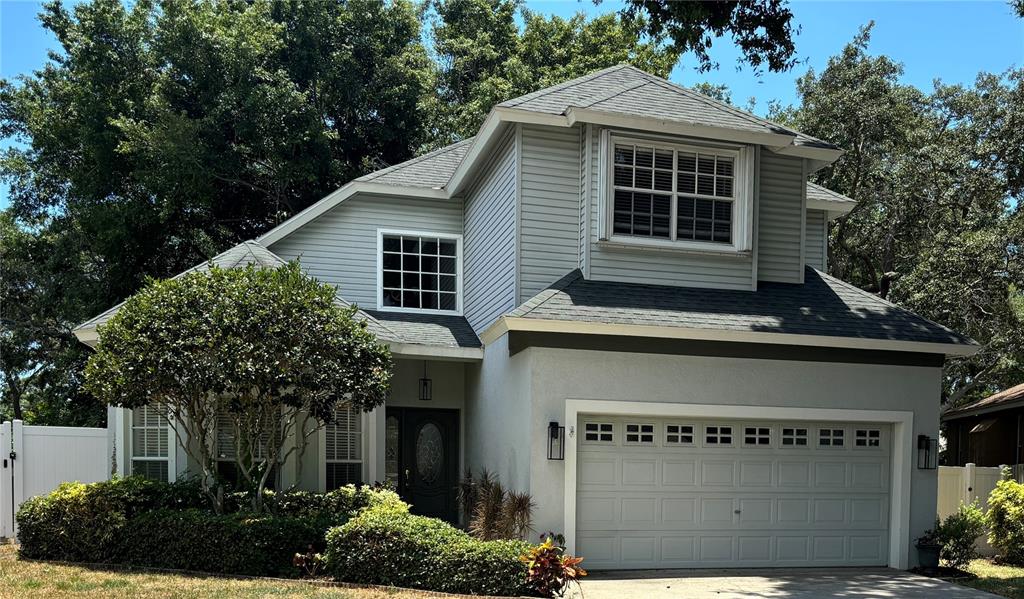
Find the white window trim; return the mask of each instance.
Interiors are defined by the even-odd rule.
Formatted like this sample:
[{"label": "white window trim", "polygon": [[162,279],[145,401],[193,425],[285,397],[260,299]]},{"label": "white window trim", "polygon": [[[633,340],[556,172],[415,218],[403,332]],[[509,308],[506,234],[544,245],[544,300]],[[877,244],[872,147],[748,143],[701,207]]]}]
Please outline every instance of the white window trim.
[{"label": "white window trim", "polygon": [[[666,422],[663,429],[663,447],[686,447],[690,448],[695,447],[698,443],[700,432],[700,426],[696,424],[685,422]],[[691,437],[691,441],[687,442],[679,441],[670,443],[667,439],[668,435],[680,436],[687,435]],[[673,426],[680,427],[680,431],[675,433],[669,432],[668,427]],[[686,433],[682,432],[681,427],[690,427],[690,432]]]},{"label": "white window trim", "polygon": [[[361,437],[361,473],[363,484],[372,484],[376,479],[377,439],[376,428],[378,408],[368,412],[363,411],[360,415]],[[318,457],[317,487],[320,493],[326,492],[327,482],[326,430],[327,426],[323,424],[317,431]],[[379,411],[383,411],[382,405]]]},{"label": "white window trim", "polygon": [[[618,436],[616,431],[617,425],[615,422],[611,422],[607,420],[590,420],[584,422],[581,440],[584,444],[593,445],[618,445]],[[585,435],[589,432],[585,429],[587,424],[594,424],[598,426],[596,433],[599,439],[593,440],[587,440]],[[600,439],[601,434],[611,434],[612,438],[609,442]],[[609,425],[612,427],[610,431],[602,431],[602,425]]]},{"label": "white window trim", "polygon": [[[798,424],[786,423],[779,427],[778,442],[777,448],[782,449],[790,449],[807,450],[813,448],[812,442],[813,440],[812,433],[814,428],[803,423]],[[785,435],[786,428],[793,430],[793,435]],[[787,438],[792,439],[792,444],[785,444],[783,440]],[[805,441],[802,445],[797,443],[797,439],[802,439]],[[803,430],[805,434],[801,435],[797,434],[798,430]]]},{"label": "white window trim", "polygon": [[[463,235],[457,234],[395,229],[377,228],[376,257],[376,311],[411,313],[454,315],[463,315]],[[383,282],[383,239],[384,235],[393,235],[416,236],[452,240],[456,241],[456,310],[449,310],[397,307],[395,306],[384,306],[382,302]]]},{"label": "white window trim", "polygon": [[129,475],[133,475],[133,461],[167,461],[168,483],[172,483],[176,481],[177,468],[176,457],[178,444],[176,427],[172,421],[167,421],[168,447],[168,457],[134,457],[134,425],[133,410],[126,408],[124,420],[127,424],[127,433],[125,437],[125,465],[124,470]]},{"label": "white window trim", "polygon": [[[657,442],[657,425],[651,422],[626,422],[622,424],[623,430],[622,435],[623,445],[634,446],[656,446]],[[629,441],[628,436],[632,434],[637,435],[638,441]],[[637,431],[634,433],[628,431],[628,426],[638,426]],[[650,435],[652,441],[646,442],[642,440],[644,435]],[[643,426],[647,426],[651,428],[651,432],[643,432]]]},{"label": "white window trim", "polygon": [[[845,427],[816,426],[814,429],[815,433],[814,440],[814,446],[816,450],[833,451],[843,451],[849,449],[851,446],[848,434],[849,430]],[[828,445],[822,445],[820,442],[823,437],[821,435],[822,431],[829,431],[829,435],[826,437],[830,440]],[[833,431],[842,431],[842,436],[833,436]],[[835,439],[841,439],[842,443],[838,445],[834,444]]]},{"label": "white window trim", "polygon": [[[853,427],[852,432],[851,443],[850,448],[856,451],[880,451],[884,448],[886,443],[885,436],[885,432],[881,429],[877,427]],[[874,431],[878,432],[878,436],[873,438],[869,436],[861,438],[866,440],[867,444],[863,445],[857,445],[858,436],[856,432],[860,430],[869,431]],[[869,445],[872,439],[879,441],[877,445]]]},{"label": "white window trim", "polygon": [[779,420],[794,422],[837,421],[853,423],[891,424],[893,440],[890,475],[889,544],[888,566],[897,569],[909,568],[910,536],[911,488],[915,449],[914,413],[909,411],[724,405],[580,399],[566,399],[565,404],[565,422],[570,423],[565,450],[563,527],[567,553],[575,553],[577,498],[577,448],[579,436],[575,428],[580,416],[590,414],[679,418],[710,418]]},{"label": "white window trim", "polygon": [[[714,422],[700,424],[701,438],[700,436],[701,447],[711,449],[724,447],[727,448],[732,448],[737,446],[737,427],[733,424],[721,424]],[[708,429],[712,427],[716,429],[714,436],[718,442],[709,444],[708,439],[709,434]],[[720,442],[723,436],[728,436],[731,442],[727,443]],[[721,430],[723,427],[728,428],[730,432],[726,433]]]},{"label": "white window trim", "polygon": [[[752,250],[753,223],[754,152],[751,147],[682,141],[671,141],[653,136],[632,136],[608,129],[601,131],[599,180],[598,184],[601,207],[599,211],[599,241],[609,245],[645,248],[669,249],[707,253],[735,254],[748,252]],[[664,149],[732,156],[736,161],[734,172],[735,199],[715,198],[733,202],[734,209],[731,238],[731,243],[709,241],[652,239],[613,233],[614,181],[613,148],[615,143],[638,144]],[[670,230],[674,231],[676,226],[676,206],[674,202],[670,219]],[[673,176],[673,196],[675,196],[676,181]]]},{"label": "white window trim", "polygon": [[[781,443],[781,434],[777,434],[775,425],[760,424],[744,424],[740,426],[740,445],[745,448],[758,448],[773,449],[778,446],[776,439]],[[746,428],[755,428],[755,434],[751,436],[758,438],[762,437],[757,431],[760,429],[768,429],[768,444],[746,443]]]}]

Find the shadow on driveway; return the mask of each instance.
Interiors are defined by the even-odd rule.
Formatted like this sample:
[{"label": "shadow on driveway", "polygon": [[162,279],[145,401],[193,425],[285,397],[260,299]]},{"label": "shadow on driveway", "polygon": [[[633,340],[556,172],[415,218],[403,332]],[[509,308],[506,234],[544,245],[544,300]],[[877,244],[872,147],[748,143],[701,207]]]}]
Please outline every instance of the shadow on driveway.
[{"label": "shadow on driveway", "polygon": [[[598,571],[583,579],[582,590],[584,599],[706,599],[745,598],[749,597],[818,599],[831,598],[992,599],[994,595],[943,581],[888,568],[836,568],[830,569],[698,570],[668,570]],[[571,597],[580,597],[578,589]]]}]

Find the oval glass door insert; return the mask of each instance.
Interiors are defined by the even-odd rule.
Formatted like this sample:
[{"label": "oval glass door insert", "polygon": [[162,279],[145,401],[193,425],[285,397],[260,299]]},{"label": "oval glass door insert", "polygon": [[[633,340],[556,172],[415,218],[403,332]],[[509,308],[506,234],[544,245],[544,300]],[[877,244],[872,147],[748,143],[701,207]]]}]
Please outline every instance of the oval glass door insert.
[{"label": "oval glass door insert", "polygon": [[416,462],[419,479],[422,483],[431,484],[437,480],[441,472],[444,451],[441,432],[436,424],[428,422],[420,427],[416,442]]}]

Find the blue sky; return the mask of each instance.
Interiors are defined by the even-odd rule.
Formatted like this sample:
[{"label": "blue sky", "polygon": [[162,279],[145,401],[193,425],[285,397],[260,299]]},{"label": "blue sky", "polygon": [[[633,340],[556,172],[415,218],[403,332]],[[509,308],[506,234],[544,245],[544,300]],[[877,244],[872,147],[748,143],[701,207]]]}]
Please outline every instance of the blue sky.
[{"label": "blue sky", "polygon": [[[856,33],[862,24],[875,20],[870,50],[874,54],[885,54],[905,64],[904,82],[929,90],[936,78],[948,83],[971,83],[979,71],[1000,72],[1014,66],[1024,66],[1024,20],[1016,18],[1005,1],[842,1],[792,2],[791,7],[801,31],[795,40],[798,54],[806,63],[785,74],[767,73],[756,79],[749,68],[736,69],[737,51],[727,38],[719,39],[710,53],[720,67],[717,71],[698,73],[692,56],[684,56],[671,75],[671,80],[687,85],[703,81],[728,85],[737,104],[744,104],[749,96],[757,99],[755,112],[763,115],[770,100],[778,100],[784,104],[795,103],[795,80],[810,67],[819,71]],[[0,0],[0,77],[12,78],[39,68],[46,62],[48,49],[56,47],[56,40],[35,20],[41,2],[26,0]],[[579,11],[592,15],[613,11],[621,6],[620,2],[607,0],[595,6],[590,0],[528,1],[527,6],[536,12],[569,16]],[[7,206],[7,188],[0,189],[0,208]],[[10,142],[0,139],[0,147],[7,147]]]}]

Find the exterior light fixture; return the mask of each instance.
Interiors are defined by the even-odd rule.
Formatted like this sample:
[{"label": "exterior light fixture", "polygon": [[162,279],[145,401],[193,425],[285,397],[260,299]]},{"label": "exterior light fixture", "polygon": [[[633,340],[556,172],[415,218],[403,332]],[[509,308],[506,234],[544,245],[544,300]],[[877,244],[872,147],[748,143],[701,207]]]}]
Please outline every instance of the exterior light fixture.
[{"label": "exterior light fixture", "polygon": [[550,460],[564,460],[564,453],[565,427],[560,425],[555,421],[551,421],[548,426],[548,449],[547,458]]},{"label": "exterior light fixture", "polygon": [[917,445],[918,454],[917,465],[918,469],[926,469],[928,470],[937,468],[938,448],[938,442],[937,438],[932,438],[926,435],[919,435]]},{"label": "exterior light fixture", "polygon": [[432,401],[432,380],[427,377],[427,363],[424,359],[423,366],[424,370],[423,374],[423,378],[419,379],[419,401]]}]

